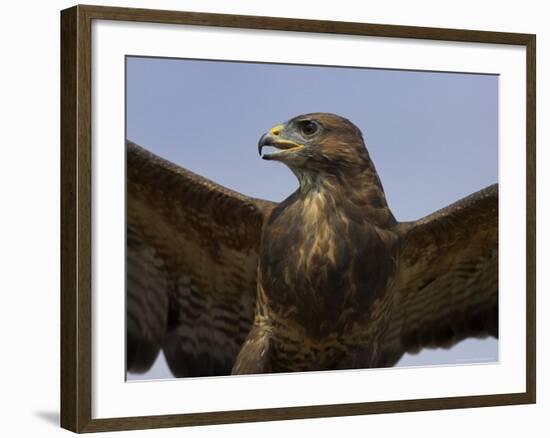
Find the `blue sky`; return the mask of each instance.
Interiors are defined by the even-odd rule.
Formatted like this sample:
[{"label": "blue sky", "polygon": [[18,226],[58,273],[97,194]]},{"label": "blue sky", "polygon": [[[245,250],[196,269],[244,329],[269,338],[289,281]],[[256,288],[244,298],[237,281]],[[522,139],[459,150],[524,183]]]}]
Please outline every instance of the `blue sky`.
[{"label": "blue sky", "polygon": [[[367,147],[379,173],[391,208],[399,221],[418,219],[498,180],[498,77],[490,75],[311,66],[129,57],[127,61],[127,137],[159,155],[228,187],[254,197],[281,201],[297,188],[297,180],[283,164],[260,160],[256,147],[259,137],[271,127],[296,115],[311,112],[332,112],[350,119],[362,130]],[[467,340],[450,350],[426,350],[414,356],[406,355],[399,364],[403,366],[446,364],[497,360],[497,340]],[[130,377],[144,379],[170,377],[162,356],[149,373]]]}]

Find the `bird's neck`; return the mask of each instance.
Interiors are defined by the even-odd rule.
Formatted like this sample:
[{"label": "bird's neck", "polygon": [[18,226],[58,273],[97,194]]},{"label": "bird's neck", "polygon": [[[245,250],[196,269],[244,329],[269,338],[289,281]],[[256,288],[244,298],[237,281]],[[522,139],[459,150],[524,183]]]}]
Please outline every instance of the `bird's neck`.
[{"label": "bird's neck", "polygon": [[306,205],[312,205],[311,201],[320,196],[336,207],[339,212],[354,210],[359,213],[367,220],[377,225],[386,227],[394,225],[396,221],[388,206],[382,185],[375,170],[368,167],[354,171],[347,170],[345,175],[334,172],[295,172],[300,184],[297,194],[299,199]]}]

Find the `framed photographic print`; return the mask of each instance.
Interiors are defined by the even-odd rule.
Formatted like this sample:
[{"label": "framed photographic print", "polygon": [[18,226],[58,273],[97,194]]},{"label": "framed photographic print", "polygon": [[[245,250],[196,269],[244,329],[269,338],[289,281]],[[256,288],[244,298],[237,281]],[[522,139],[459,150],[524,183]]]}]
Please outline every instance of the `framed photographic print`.
[{"label": "framed photographic print", "polygon": [[76,6],[61,12],[62,271],[61,426],[77,432],[84,432],[535,403],[535,35],[524,34],[87,6]]}]

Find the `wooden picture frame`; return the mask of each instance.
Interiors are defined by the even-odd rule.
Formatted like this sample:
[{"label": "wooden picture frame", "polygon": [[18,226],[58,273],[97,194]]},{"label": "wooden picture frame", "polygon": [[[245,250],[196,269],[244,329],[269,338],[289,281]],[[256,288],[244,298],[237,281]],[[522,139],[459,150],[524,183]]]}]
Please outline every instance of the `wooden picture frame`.
[{"label": "wooden picture frame", "polygon": [[[89,432],[309,418],[356,415],[536,403],[535,267],[535,133],[535,85],[536,36],[526,34],[325,21],[264,17],[90,6],[76,6],[61,12],[61,426],[75,432]],[[521,46],[526,49],[526,87],[525,91],[526,113],[526,272],[526,365],[525,392],[407,400],[385,401],[178,414],[107,418],[92,418],[92,177],[93,168],[92,146],[92,24],[93,20],[103,20],[266,30],[379,37],[394,39],[398,38]]]}]

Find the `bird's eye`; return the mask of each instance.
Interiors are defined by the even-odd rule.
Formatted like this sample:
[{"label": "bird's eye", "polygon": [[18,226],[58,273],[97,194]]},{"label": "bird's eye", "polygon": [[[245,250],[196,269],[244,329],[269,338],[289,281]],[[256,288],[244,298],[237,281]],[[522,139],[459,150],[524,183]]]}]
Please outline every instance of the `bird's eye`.
[{"label": "bird's eye", "polygon": [[318,126],[315,122],[311,121],[305,121],[301,123],[300,129],[302,134],[306,136],[311,136],[315,134],[318,130]]}]

